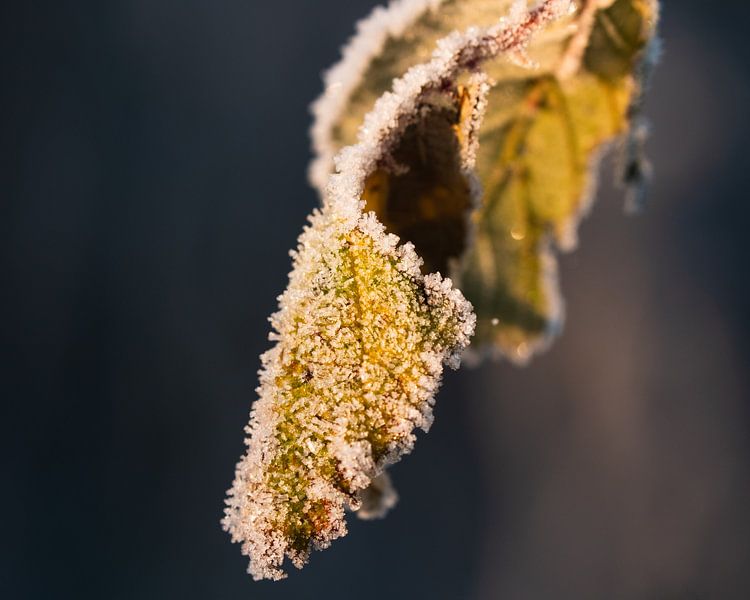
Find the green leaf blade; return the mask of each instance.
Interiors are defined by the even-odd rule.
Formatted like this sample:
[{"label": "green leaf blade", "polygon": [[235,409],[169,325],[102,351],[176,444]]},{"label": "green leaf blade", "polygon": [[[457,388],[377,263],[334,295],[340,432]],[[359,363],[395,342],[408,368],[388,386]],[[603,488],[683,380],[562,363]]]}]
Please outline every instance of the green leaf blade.
[{"label": "green leaf blade", "polygon": [[[643,73],[658,18],[657,0],[582,0],[575,13],[547,27],[533,39],[527,51],[537,68],[528,70],[499,57],[482,66],[494,81],[488,100],[488,106],[479,135],[476,175],[484,190],[480,208],[472,217],[474,235],[461,259],[452,263],[451,275],[476,307],[478,326],[473,348],[476,354],[503,356],[523,365],[536,352],[547,348],[564,321],[563,303],[559,290],[555,250],[569,251],[577,245],[577,227],[593,201],[599,160],[612,143],[628,135],[642,94]],[[326,117],[333,127],[316,129],[316,145],[321,151],[315,164],[317,173],[324,171],[327,147],[335,148],[351,140],[376,97],[388,88],[390,79],[427,56],[438,39],[454,29],[496,21],[512,4],[479,0],[449,0],[424,4],[401,35],[387,36],[379,51],[362,66],[362,77],[341,104],[340,113]],[[648,169],[638,164],[625,172],[639,173]],[[640,137],[627,144],[637,148]]]}]

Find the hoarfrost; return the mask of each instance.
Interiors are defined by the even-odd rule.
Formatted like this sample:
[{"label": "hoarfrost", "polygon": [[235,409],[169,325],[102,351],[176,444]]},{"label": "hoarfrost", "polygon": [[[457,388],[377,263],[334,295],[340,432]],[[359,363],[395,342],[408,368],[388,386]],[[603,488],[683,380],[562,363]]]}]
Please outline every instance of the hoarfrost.
[{"label": "hoarfrost", "polygon": [[[305,565],[312,549],[329,547],[331,541],[346,534],[345,510],[359,510],[363,519],[380,516],[397,501],[384,469],[413,448],[416,427],[427,431],[432,423],[432,408],[444,365],[457,368],[477,324],[470,302],[440,273],[421,274],[422,261],[412,245],[387,232],[373,213],[363,213],[366,179],[394,158],[390,155],[402,132],[434,110],[460,96],[457,81],[460,74],[477,71],[483,61],[506,52],[520,58],[532,32],[569,9],[569,0],[548,0],[530,12],[517,10],[495,27],[452,34],[441,42],[430,62],[411,69],[377,103],[360,130],[358,143],[341,151],[335,160],[337,172],[329,179],[322,208],[313,212],[292,254],[293,266],[287,289],[279,298],[279,310],[271,318],[273,347],[263,355],[258,399],[251,410],[246,452],[237,466],[222,525],[250,559],[249,571],[255,579],[286,577],[282,567],[286,557],[297,567]],[[480,121],[487,87],[480,76],[475,77],[478,96],[463,130],[462,163],[467,172],[473,164],[473,129]]]}]

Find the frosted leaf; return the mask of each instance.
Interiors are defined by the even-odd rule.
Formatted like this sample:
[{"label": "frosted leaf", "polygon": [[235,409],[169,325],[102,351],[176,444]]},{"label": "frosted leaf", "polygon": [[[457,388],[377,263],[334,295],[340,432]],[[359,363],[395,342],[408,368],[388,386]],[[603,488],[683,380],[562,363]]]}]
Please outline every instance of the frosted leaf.
[{"label": "frosted leaf", "polygon": [[438,41],[429,61],[412,67],[402,77],[392,81],[392,91],[384,92],[364,118],[358,133],[358,144],[343,151],[333,160],[336,173],[328,179],[325,203],[332,196],[363,196],[367,210],[374,211],[387,230],[413,243],[425,264],[424,272],[458,270],[460,259],[469,250],[471,238],[471,212],[477,207],[481,188],[474,172],[480,131],[491,83],[483,68],[501,56],[522,62],[532,35],[567,12],[570,6],[569,0],[548,0],[531,12],[516,10],[513,16],[500,19],[489,28],[472,27],[462,33],[454,32]]},{"label": "frosted leaf", "polygon": [[[599,159],[614,140],[622,140],[621,178],[628,188],[628,207],[638,207],[651,169],[643,155],[644,127],[638,113],[644,80],[654,60],[654,35],[658,12],[658,0],[578,0],[573,12],[538,32],[515,62],[506,60],[508,55],[486,60],[482,67],[491,81],[484,121],[479,130],[475,172],[483,190],[472,236],[461,241],[466,252],[443,263],[474,306],[478,317],[476,338],[472,346],[476,354],[502,355],[518,363],[526,363],[534,353],[546,347],[562,327],[564,312],[558,284],[556,250],[572,250],[576,245],[578,224],[592,202]],[[402,0],[376,12],[359,26],[360,35],[353,39],[339,64],[326,74],[329,86],[314,106],[313,144],[317,155],[310,169],[311,181],[320,188],[332,168],[332,157],[337,149],[353,141],[363,118],[396,77],[429,58],[439,40],[455,29],[492,24],[512,8],[506,24],[524,18],[526,2],[503,0],[446,0],[431,2]],[[443,205],[462,204],[462,196],[452,191]],[[381,204],[371,206],[382,219]]]},{"label": "frosted leaf", "polygon": [[[355,141],[364,116],[383,93],[391,88],[393,81],[414,66],[430,60],[438,42],[455,31],[465,31],[472,27],[485,28],[496,25],[502,17],[508,25],[526,15],[526,2],[515,0],[393,0],[387,7],[376,7],[371,15],[357,24],[357,33],[342,51],[342,60],[324,74],[325,93],[311,106],[314,117],[311,135],[316,156],[310,168],[310,179],[317,188],[323,191],[332,168],[332,159],[341,147]],[[569,20],[564,18],[555,23],[547,23],[544,29],[536,31],[528,52],[531,62],[546,65],[558,52],[557,47],[569,32]],[[483,67],[494,79],[508,72],[524,72],[505,58],[487,63]]]},{"label": "frosted leaf", "polygon": [[343,510],[361,507],[361,494],[384,469],[413,447],[415,427],[427,430],[431,424],[433,396],[438,387],[444,362],[452,363],[469,341],[475,324],[470,304],[439,275],[422,276],[412,245],[397,245],[397,239],[386,234],[374,218],[357,212],[358,201],[352,197],[353,211],[342,210],[333,202],[311,217],[311,224],[301,236],[287,290],[280,298],[280,310],[272,318],[274,347],[262,357],[261,383],[250,420],[247,452],[238,465],[223,524],[250,559],[250,573],[256,578],[281,579],[285,555],[299,568],[306,562],[312,548],[326,548],[331,541],[347,533]]},{"label": "frosted leaf", "polygon": [[[489,85],[479,66],[503,52],[520,58],[532,33],[567,9],[568,1],[548,0],[531,12],[522,11],[492,27],[452,34],[439,43],[431,60],[406,72],[366,115],[356,144],[343,149],[335,159],[336,173],[329,178],[322,209],[314,211],[294,253],[288,288],[279,299],[279,311],[271,317],[275,346],[262,357],[261,383],[248,428],[247,451],[238,464],[222,524],[250,559],[249,572],[256,578],[282,579],[285,557],[299,568],[307,562],[311,549],[324,548],[346,532],[345,510],[360,511],[363,518],[380,517],[397,499],[384,470],[413,448],[416,427],[427,432],[432,422],[432,408],[444,365],[457,368],[477,324],[470,302],[433,268],[448,264],[464,250],[469,213],[478,191],[473,175],[476,141]],[[443,247],[411,221],[455,232],[455,242]],[[383,219],[403,237],[388,232],[368,205],[378,205]],[[452,204],[444,201],[457,195],[462,201]],[[383,186],[399,194],[381,195]]]}]

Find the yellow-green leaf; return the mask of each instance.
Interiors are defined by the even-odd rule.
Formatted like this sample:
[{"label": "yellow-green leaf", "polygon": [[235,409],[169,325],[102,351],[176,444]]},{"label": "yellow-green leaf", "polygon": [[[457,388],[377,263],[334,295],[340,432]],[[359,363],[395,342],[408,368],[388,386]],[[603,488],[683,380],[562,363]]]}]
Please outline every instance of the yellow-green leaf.
[{"label": "yellow-green leaf", "polygon": [[[274,347],[264,355],[259,396],[251,414],[247,451],[238,464],[223,524],[250,559],[250,571],[255,578],[282,578],[285,558],[300,568],[314,548],[324,548],[346,532],[344,510],[361,511],[364,519],[382,515],[396,499],[384,470],[412,448],[415,428],[428,429],[432,420],[432,407],[444,364],[456,368],[474,330],[476,320],[470,303],[440,273],[423,274],[422,252],[430,265],[444,264],[464,252],[466,223],[476,192],[472,173],[477,134],[489,86],[477,67],[502,52],[521,52],[532,33],[559,15],[568,0],[547,0],[533,12],[520,14],[506,24],[447,37],[429,62],[415,68],[393,83],[394,92],[382,96],[365,119],[358,143],[343,149],[336,158],[336,173],[329,178],[322,210],[315,211],[299,241],[287,290],[280,298],[280,310],[272,318]],[[387,232],[375,212],[364,212],[374,207],[391,228],[411,232],[410,241]],[[437,244],[429,229],[440,232]]]},{"label": "yellow-green leaf", "polygon": [[[562,325],[563,309],[558,287],[555,248],[569,250],[575,246],[578,221],[591,202],[599,157],[611,142],[629,131],[640,95],[642,70],[658,15],[657,0],[581,0],[574,13],[541,31],[532,41],[527,51],[536,68],[527,70],[500,57],[483,66],[493,80],[484,122],[480,130],[476,172],[484,191],[478,212],[472,217],[476,230],[460,259],[438,265],[447,267],[477,311],[477,334],[472,347],[522,363],[547,344]],[[518,2],[495,0],[399,0],[360,25],[360,36],[354,39],[340,64],[328,73],[326,94],[313,106],[317,119],[312,131],[317,157],[311,168],[312,181],[321,187],[331,169],[331,155],[340,147],[351,142],[375,100],[391,86],[392,79],[430,55],[437,41],[452,30],[494,22]],[[459,188],[446,187],[459,192],[446,199],[446,207],[464,206]],[[372,205],[379,217],[380,205]]]},{"label": "yellow-green leaf", "polygon": [[286,556],[300,568],[313,548],[324,548],[347,531],[343,511],[365,509],[365,517],[375,516],[395,500],[382,470],[413,446],[415,426],[426,430],[430,427],[432,398],[439,383],[443,361],[456,366],[457,354],[467,343],[474,324],[470,305],[439,276],[422,277],[412,247],[398,247],[371,216],[349,217],[333,204],[311,218],[311,227],[301,236],[288,289],[280,300],[280,311],[272,317],[274,348],[264,355],[258,401],[254,405],[249,430],[248,451],[238,465],[234,484],[230,491],[224,526],[251,559],[249,572],[257,579],[285,577],[281,567]]}]

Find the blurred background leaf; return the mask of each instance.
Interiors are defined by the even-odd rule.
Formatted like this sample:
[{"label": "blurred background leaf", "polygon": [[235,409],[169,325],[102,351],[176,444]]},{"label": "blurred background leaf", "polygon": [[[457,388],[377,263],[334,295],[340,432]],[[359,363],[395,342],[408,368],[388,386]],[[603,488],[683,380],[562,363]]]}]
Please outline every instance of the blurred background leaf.
[{"label": "blurred background leaf", "polygon": [[[536,352],[547,347],[562,327],[564,312],[558,284],[556,248],[571,250],[576,245],[579,220],[594,200],[599,163],[607,144],[627,133],[641,95],[641,64],[653,58],[646,48],[655,34],[658,9],[656,0],[620,0],[602,3],[592,0],[577,2],[577,13],[546,27],[532,38],[528,54],[537,67],[528,70],[501,56],[485,66],[493,81],[486,115],[480,131],[477,173],[483,189],[480,209],[472,217],[474,227],[469,244],[454,244],[453,263],[427,261],[427,266],[449,272],[473,304],[478,316],[477,330],[471,349],[474,355],[504,356],[522,365]],[[391,81],[411,67],[428,59],[440,38],[455,29],[494,24],[508,12],[512,1],[448,0],[434,4],[414,0],[392,4],[386,13],[375,11],[371,19],[358,26],[358,37],[351,41],[342,61],[327,74],[327,89],[314,106],[313,142],[318,153],[311,167],[311,179],[322,189],[332,165],[332,152],[354,142],[364,116],[382,93],[391,88]],[[387,216],[386,207],[406,203],[392,186],[381,185],[389,201],[369,204],[393,232],[414,242],[424,256],[414,227],[402,227]],[[407,19],[399,16],[406,6],[422,7]],[[442,201],[447,206],[466,206],[457,192],[452,193],[455,202]],[[416,196],[412,185],[408,196]]]}]

